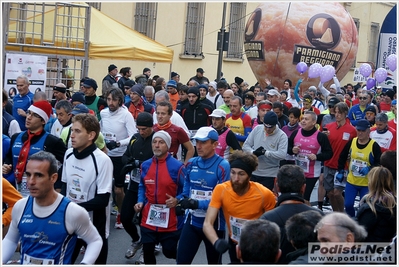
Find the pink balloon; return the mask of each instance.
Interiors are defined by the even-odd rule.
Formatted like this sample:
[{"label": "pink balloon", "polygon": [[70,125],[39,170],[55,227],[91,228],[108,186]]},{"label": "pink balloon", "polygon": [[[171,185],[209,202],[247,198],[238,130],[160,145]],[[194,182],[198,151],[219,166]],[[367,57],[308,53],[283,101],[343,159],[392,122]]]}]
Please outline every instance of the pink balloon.
[{"label": "pink balloon", "polygon": [[307,64],[304,62],[299,62],[296,67],[297,71],[301,74],[303,74],[308,68]]},{"label": "pink balloon", "polygon": [[378,68],[375,72],[375,78],[378,83],[384,82],[387,77],[387,70],[383,68]]},{"label": "pink balloon", "polygon": [[375,79],[370,77],[370,78],[367,79],[366,86],[368,90],[369,90],[375,86],[376,85],[376,81]]},{"label": "pink balloon", "polygon": [[359,70],[360,74],[362,74],[365,78],[369,77],[372,72],[372,70],[371,66],[367,63],[363,63],[360,67]]},{"label": "pink balloon", "polygon": [[397,67],[397,58],[396,54],[393,54],[389,55],[386,59],[386,65],[388,66],[391,71],[395,71]]},{"label": "pink balloon", "polygon": [[320,74],[320,80],[323,84],[324,83],[332,79],[335,73],[335,68],[333,66],[329,65],[324,65],[326,66],[322,67]]},{"label": "pink balloon", "polygon": [[322,70],[322,65],[319,63],[314,63],[309,67],[308,76],[310,78],[316,78],[320,76],[321,68]]}]

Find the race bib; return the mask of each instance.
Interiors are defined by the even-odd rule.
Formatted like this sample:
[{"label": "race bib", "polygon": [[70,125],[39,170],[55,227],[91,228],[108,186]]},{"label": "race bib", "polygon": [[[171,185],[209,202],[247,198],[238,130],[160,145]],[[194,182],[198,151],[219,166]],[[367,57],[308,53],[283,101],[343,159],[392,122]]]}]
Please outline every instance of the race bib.
[{"label": "race bib", "polygon": [[353,175],[355,176],[362,177],[366,177],[366,175],[364,175],[360,174],[361,169],[365,167],[367,167],[367,162],[361,160],[353,159],[351,161],[351,165],[350,169],[351,169]]},{"label": "race bib", "polygon": [[237,218],[230,216],[230,225],[231,239],[237,242],[239,242],[240,237],[242,228],[243,228],[245,222],[249,220]]},{"label": "race bib", "polygon": [[103,133],[104,139],[108,141],[117,141],[116,139],[116,135],[112,133]]},{"label": "race bib", "polygon": [[137,183],[140,183],[141,176],[141,172],[140,168],[135,168],[131,171],[130,175],[130,179],[134,182]]},{"label": "race bib", "polygon": [[343,135],[342,140],[349,140],[350,136],[350,133],[344,132]]},{"label": "race bib", "polygon": [[[212,192],[212,191],[194,190],[193,188],[191,191],[191,197],[192,199],[201,200],[211,200]],[[192,210],[192,214],[195,216],[200,217],[205,217],[206,213],[206,210],[200,209],[195,209],[197,210]]]},{"label": "race bib", "polygon": [[47,259],[37,258],[27,255],[29,254],[24,254],[23,260],[22,264],[25,265],[54,265],[54,259]]},{"label": "race bib", "polygon": [[25,174],[22,176],[22,180],[20,184],[17,184],[17,188],[18,190],[21,194],[23,198],[29,196],[30,194],[29,190],[27,186],[27,178]]},{"label": "race bib", "polygon": [[297,165],[302,168],[305,173],[308,173],[309,171],[309,164],[310,162],[307,156],[299,154],[299,155],[296,156],[296,165]]},{"label": "race bib", "polygon": [[165,206],[167,205],[156,204],[152,204],[151,203],[150,208],[146,222],[146,224],[157,227],[166,228],[168,227],[170,209]]},{"label": "race bib", "polygon": [[87,195],[89,194],[86,192],[82,192],[79,179],[73,179],[72,181],[71,188],[70,188],[68,193],[67,196],[72,202],[79,203],[86,202],[88,199]]}]

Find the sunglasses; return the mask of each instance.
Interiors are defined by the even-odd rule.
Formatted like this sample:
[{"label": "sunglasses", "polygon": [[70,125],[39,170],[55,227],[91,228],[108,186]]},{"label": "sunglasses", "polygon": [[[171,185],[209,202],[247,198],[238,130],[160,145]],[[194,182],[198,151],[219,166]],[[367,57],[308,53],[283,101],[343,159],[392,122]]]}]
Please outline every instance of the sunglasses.
[{"label": "sunglasses", "polygon": [[359,97],[359,100],[367,100],[367,97]]}]

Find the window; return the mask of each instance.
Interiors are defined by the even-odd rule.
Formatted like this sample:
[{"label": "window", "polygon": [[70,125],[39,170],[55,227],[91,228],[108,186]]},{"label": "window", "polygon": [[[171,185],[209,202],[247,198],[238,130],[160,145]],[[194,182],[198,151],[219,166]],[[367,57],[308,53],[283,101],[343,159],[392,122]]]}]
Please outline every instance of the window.
[{"label": "window", "polygon": [[245,28],[245,21],[246,3],[230,3],[230,13],[229,36],[229,42],[227,54],[227,58],[231,58],[242,59],[243,53],[244,34]]},{"label": "window", "polygon": [[[360,23],[359,19],[355,18],[353,18],[357,31],[357,32],[359,36],[360,30],[359,32],[360,28]],[[356,68],[356,57],[353,63],[352,68]]]},{"label": "window", "polygon": [[376,64],[377,58],[377,52],[379,35],[379,31],[380,31],[378,23],[373,23],[372,21],[371,25],[370,34],[369,50],[368,57],[368,61],[372,62],[375,64]]},{"label": "window", "polygon": [[202,48],[204,27],[205,11],[205,3],[187,3],[187,12],[186,27],[184,47],[184,55],[203,56]]},{"label": "window", "polygon": [[152,39],[155,39],[155,35],[157,10],[157,3],[136,3],[135,18],[135,22],[134,29]]}]

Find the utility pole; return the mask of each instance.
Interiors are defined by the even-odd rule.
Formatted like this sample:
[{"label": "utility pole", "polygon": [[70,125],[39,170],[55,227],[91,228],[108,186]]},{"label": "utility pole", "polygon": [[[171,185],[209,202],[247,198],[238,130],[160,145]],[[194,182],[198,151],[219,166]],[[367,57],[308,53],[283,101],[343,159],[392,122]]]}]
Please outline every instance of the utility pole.
[{"label": "utility pole", "polygon": [[222,65],[223,54],[224,40],[225,30],[226,32],[225,26],[226,8],[227,4],[225,1],[223,4],[223,9],[222,24],[220,32],[221,33],[219,51],[218,60],[217,77],[217,81],[219,81],[221,77]]}]

